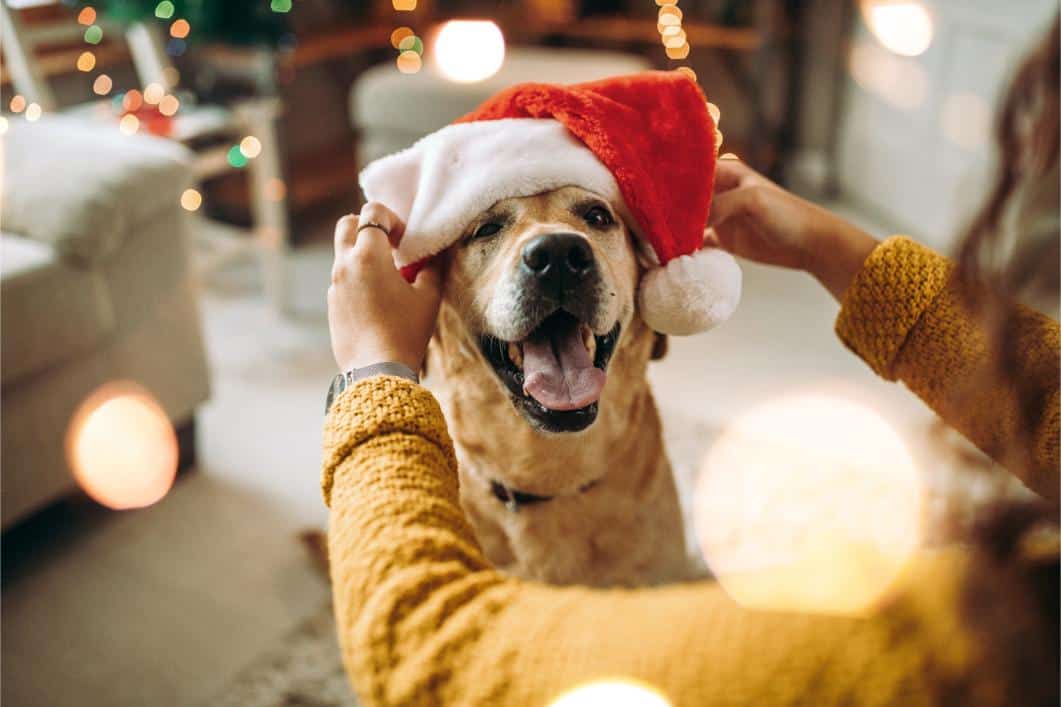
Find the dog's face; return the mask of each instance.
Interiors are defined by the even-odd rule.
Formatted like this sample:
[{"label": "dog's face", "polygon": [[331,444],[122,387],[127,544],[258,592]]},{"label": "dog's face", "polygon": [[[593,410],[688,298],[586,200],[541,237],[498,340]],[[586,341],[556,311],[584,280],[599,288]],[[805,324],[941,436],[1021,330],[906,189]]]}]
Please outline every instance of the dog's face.
[{"label": "dog's face", "polygon": [[444,303],[452,308],[487,365],[506,388],[515,406],[534,427],[551,432],[572,432],[584,429],[594,422],[610,362],[624,330],[633,318],[640,270],[633,240],[613,205],[593,193],[577,187],[566,187],[534,196],[506,199],[479,215],[449,252]]}]

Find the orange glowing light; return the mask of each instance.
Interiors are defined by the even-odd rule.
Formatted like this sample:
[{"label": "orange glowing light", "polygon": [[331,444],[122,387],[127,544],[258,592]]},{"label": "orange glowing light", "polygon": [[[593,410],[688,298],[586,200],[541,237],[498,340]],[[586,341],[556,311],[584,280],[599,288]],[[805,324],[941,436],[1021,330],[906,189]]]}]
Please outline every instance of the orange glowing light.
[{"label": "orange glowing light", "polygon": [[687,40],[685,32],[679,28],[675,28],[678,32],[663,35],[662,40],[663,44],[666,48],[679,49],[684,46],[687,47]]},{"label": "orange glowing light", "polygon": [[687,42],[678,47],[674,47],[666,46],[665,51],[668,58],[675,60],[679,60],[687,58],[689,54],[690,48]]},{"label": "orange glowing light", "polygon": [[680,8],[674,5],[668,5],[660,8],[658,15],[659,23],[664,24],[674,23],[670,20],[664,21],[664,17],[674,17],[679,23],[683,16],[683,14]]},{"label": "orange glowing light", "polygon": [[408,74],[413,74],[418,72],[422,66],[422,61],[420,56],[416,51],[408,50],[400,53],[396,60],[397,67],[401,73]]},{"label": "orange glowing light", "polygon": [[193,188],[188,188],[181,194],[180,203],[185,210],[193,212],[199,209],[203,201],[201,193],[197,190]]},{"label": "orange glowing light", "polygon": [[391,44],[395,49],[399,49],[401,43],[405,38],[414,36],[414,33],[412,29],[406,26],[396,28],[391,34],[390,37]]},{"label": "orange glowing light", "polygon": [[179,99],[172,95],[166,95],[159,101],[158,108],[160,113],[164,116],[170,117],[174,115],[178,112],[180,105]]},{"label": "orange glowing light", "polygon": [[165,95],[165,90],[161,84],[157,83],[150,83],[144,88],[143,95],[143,101],[150,105],[157,105]]},{"label": "orange glowing light", "polygon": [[417,0],[392,0],[392,6],[395,11],[414,11],[417,6]]},{"label": "orange glowing light", "polygon": [[90,7],[84,7],[78,15],[77,20],[79,24],[87,26],[94,24],[96,20],[97,14],[94,8]]},{"label": "orange glowing light", "polygon": [[147,391],[132,383],[114,383],[104,385],[85,400],[75,414],[68,428],[66,442],[67,457],[75,479],[88,495],[100,503],[114,509],[140,508],[155,503],[165,496],[174,481],[178,462],[178,448],[175,433],[163,409]]},{"label": "orange glowing light", "polygon": [[721,112],[717,105],[711,102],[707,102],[707,108],[710,116],[712,120],[717,127],[720,121],[721,116]]},{"label": "orange glowing light", "polygon": [[144,102],[142,93],[136,89],[132,89],[125,93],[122,101],[123,109],[127,111],[134,112],[140,109]]},{"label": "orange glowing light", "polygon": [[505,59],[505,39],[498,25],[491,21],[469,20],[453,20],[444,24],[434,38],[434,49],[433,54],[435,65],[441,74],[452,81],[466,83],[481,81],[497,73]]},{"label": "orange glowing light", "polygon": [[184,19],[178,19],[171,24],[170,29],[170,35],[175,38],[179,39],[183,39],[187,37],[191,31],[191,27],[188,21]]},{"label": "orange glowing light", "polygon": [[76,63],[76,68],[82,72],[89,72],[96,66],[96,56],[90,51],[84,51],[79,56]]},{"label": "orange glowing light", "polygon": [[[695,72],[691,67],[686,66],[682,66],[675,69],[675,70],[691,79],[692,81],[696,82],[698,78]],[[707,104],[709,105],[709,109],[712,104]]]},{"label": "orange glowing light", "polygon": [[754,408],[734,419],[710,449],[697,482],[693,514],[702,553],[721,584],[738,603],[754,608],[857,615],[873,607],[888,591],[921,541],[922,487],[913,459],[896,431],[872,409],[848,400],[815,393],[787,396]]},{"label": "orange glowing light", "polygon": [[251,159],[256,158],[262,152],[262,145],[259,139],[254,136],[245,136],[240,143],[240,151],[246,158]]},{"label": "orange glowing light", "polygon": [[113,83],[111,78],[106,74],[100,74],[93,83],[93,91],[98,95],[107,95],[112,89]]},{"label": "orange glowing light", "polygon": [[26,109],[27,101],[24,96],[17,94],[12,97],[9,104],[10,110],[14,113],[20,113]]}]

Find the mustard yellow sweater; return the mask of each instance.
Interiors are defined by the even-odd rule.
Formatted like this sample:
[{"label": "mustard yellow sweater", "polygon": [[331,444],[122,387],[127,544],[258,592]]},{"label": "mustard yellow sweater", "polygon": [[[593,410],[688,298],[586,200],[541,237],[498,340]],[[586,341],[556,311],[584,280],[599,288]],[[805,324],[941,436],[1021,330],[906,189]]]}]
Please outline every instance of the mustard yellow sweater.
[{"label": "mustard yellow sweater", "polygon": [[[618,677],[642,681],[661,691],[675,705],[920,705],[937,703],[939,684],[968,675],[978,650],[956,609],[971,559],[960,549],[923,553],[913,561],[894,599],[868,618],[846,618],[747,610],[735,604],[717,584],[711,582],[638,590],[596,590],[545,586],[503,576],[488,565],[459,506],[455,455],[438,402],[424,389],[400,378],[379,377],[357,383],[338,399],[326,422],[322,488],[331,509],[329,544],[337,627],[348,672],[363,705],[544,705],[571,688],[596,679]],[[906,239],[889,239],[875,250],[849,290],[836,326],[841,339],[883,376],[900,379],[987,452],[999,454],[1017,415],[1009,395],[1001,389],[955,394],[986,361],[986,343],[949,288],[947,260]],[[1020,472],[1032,489],[1056,499],[1058,479],[1058,323],[1019,309],[1024,371],[1042,388],[1042,420]],[[980,701],[1006,703],[1005,696],[987,690]]]}]

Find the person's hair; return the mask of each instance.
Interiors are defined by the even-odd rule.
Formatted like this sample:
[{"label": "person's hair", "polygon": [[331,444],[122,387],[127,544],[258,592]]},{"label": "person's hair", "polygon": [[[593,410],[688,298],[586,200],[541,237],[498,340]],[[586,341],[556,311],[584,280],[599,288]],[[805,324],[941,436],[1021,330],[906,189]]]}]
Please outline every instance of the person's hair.
[{"label": "person's hair", "polygon": [[[1059,74],[1061,15],[1020,65],[1003,100],[995,128],[999,167],[994,183],[979,213],[972,219],[958,247],[956,275],[969,308],[981,319],[993,348],[992,376],[1016,394],[1023,420],[1013,445],[1028,445],[1042,414],[1042,400],[1033,382],[1020,379],[1014,317],[1006,317],[1016,299],[1058,302],[1061,237],[1058,226],[1059,198],[1058,167],[1061,99]],[[1046,551],[1029,552],[1029,539],[1056,538],[1058,509],[1044,503],[1002,501],[987,509],[973,531],[974,559],[962,610],[981,651],[979,674],[1005,675],[995,689],[1014,704],[1059,704],[1059,556],[1054,540],[1048,540]],[[977,701],[964,682],[941,681],[941,701],[947,704],[971,704]]]}]

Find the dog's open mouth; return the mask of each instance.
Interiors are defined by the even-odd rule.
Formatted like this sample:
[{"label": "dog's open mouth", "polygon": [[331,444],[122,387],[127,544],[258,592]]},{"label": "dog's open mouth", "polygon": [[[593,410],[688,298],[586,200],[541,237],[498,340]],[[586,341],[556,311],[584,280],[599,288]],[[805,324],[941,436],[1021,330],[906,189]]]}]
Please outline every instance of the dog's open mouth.
[{"label": "dog's open mouth", "polygon": [[544,428],[550,431],[577,431],[589,426],[595,419],[599,400],[606,380],[606,370],[619,336],[619,323],[606,335],[595,335],[589,327],[567,312],[559,310],[543,320],[523,341],[507,342],[485,335],[481,343],[484,354],[508,389],[519,407]]}]

